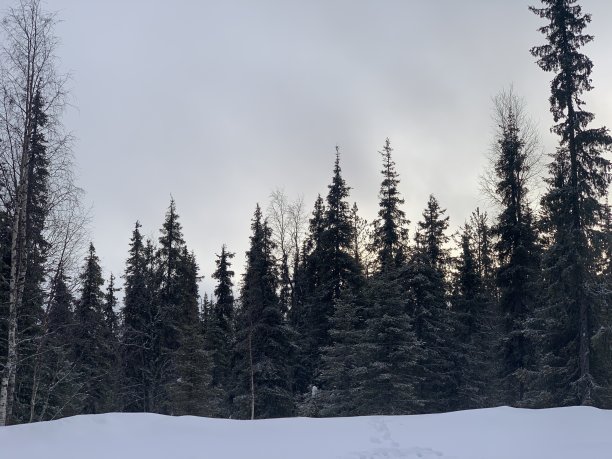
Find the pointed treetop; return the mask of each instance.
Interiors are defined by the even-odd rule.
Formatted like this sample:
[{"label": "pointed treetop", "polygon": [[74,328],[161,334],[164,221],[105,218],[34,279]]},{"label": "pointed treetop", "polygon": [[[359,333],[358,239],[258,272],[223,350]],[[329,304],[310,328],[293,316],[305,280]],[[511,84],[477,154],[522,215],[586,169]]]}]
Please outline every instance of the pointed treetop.
[{"label": "pointed treetop", "polygon": [[372,247],[377,254],[380,269],[384,272],[399,266],[404,262],[408,241],[408,221],[401,207],[404,203],[404,199],[402,198],[398,189],[399,181],[399,175],[395,169],[395,164],[391,156],[392,148],[388,137],[380,153],[383,160],[383,168],[381,172],[383,178],[379,194],[379,208],[378,217],[374,222],[373,242]]},{"label": "pointed treetop", "polygon": [[419,248],[429,257],[429,261],[435,266],[439,268],[443,268],[447,256],[447,252],[444,246],[448,241],[448,236],[444,233],[448,228],[449,217],[444,215],[446,210],[441,208],[433,193],[429,198],[427,206],[423,212],[423,220],[418,223],[418,230],[415,239]]}]

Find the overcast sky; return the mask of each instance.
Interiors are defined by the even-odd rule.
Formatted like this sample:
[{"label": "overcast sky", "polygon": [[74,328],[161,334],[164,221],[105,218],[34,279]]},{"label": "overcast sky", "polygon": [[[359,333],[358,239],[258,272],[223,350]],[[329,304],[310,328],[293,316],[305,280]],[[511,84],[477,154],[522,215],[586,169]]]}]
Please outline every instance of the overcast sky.
[{"label": "overcast sky", "polygon": [[[242,271],[252,212],[257,201],[264,207],[273,188],[282,187],[290,197],[303,194],[309,213],[318,192],[325,195],[330,181],[336,143],[341,147],[343,173],[364,216],[370,220],[376,212],[380,164],[378,152],[387,136],[391,139],[409,219],[416,223],[430,193],[434,193],[450,215],[452,227],[459,226],[476,206],[485,204],[479,193],[478,181],[492,137],[491,97],[512,83],[540,127],[545,148],[552,152],[555,140],[548,131],[552,121],[548,108],[549,75],[538,68],[528,50],[544,40],[536,30],[543,23],[526,8],[536,0],[336,1],[257,1],[47,0],[47,9],[58,11],[61,67],[72,74],[72,108],[65,115],[65,125],[77,138],[74,149],[80,183],[93,207],[92,235],[106,273],[122,274],[133,223],[139,218],[145,233],[156,237],[171,196],[175,198],[188,245],[195,253],[205,279],[203,289],[211,291],[214,257],[224,242],[236,253],[235,270]],[[588,30],[596,39],[584,50],[595,63],[593,75],[595,90],[586,98],[598,124],[612,125],[612,3],[608,0],[584,0],[580,3],[594,18]],[[12,2],[0,0],[3,11]]]}]

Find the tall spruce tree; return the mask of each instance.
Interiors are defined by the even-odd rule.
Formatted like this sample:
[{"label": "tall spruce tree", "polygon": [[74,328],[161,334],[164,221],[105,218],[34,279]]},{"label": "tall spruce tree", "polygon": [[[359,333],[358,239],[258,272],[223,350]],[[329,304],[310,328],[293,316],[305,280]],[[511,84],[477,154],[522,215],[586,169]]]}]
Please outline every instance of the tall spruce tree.
[{"label": "tall spruce tree", "polygon": [[[339,148],[336,146],[336,155],[332,179],[326,201],[323,232],[321,236],[321,252],[324,269],[321,274],[321,282],[322,294],[320,299],[323,310],[322,318],[324,322],[332,316],[334,300],[339,298],[343,290],[350,290],[359,286],[361,282],[361,267],[351,252],[353,244],[354,230],[351,220],[351,210],[347,200],[350,190],[341,174]],[[328,326],[324,323],[319,339],[321,344],[329,344]]]},{"label": "tall spruce tree", "polygon": [[379,194],[379,206],[378,217],[374,222],[373,247],[377,254],[379,267],[381,272],[387,272],[400,266],[405,263],[407,255],[408,237],[408,227],[409,223],[404,212],[400,207],[405,203],[398,190],[399,180],[399,175],[395,169],[395,163],[392,158],[392,149],[388,137],[383,148],[380,153],[383,159],[383,168],[381,172],[383,177]]},{"label": "tall spruce tree", "polygon": [[147,361],[157,358],[151,354],[154,349],[151,333],[152,323],[155,313],[152,309],[151,286],[147,281],[147,261],[144,241],[140,232],[141,224],[137,221],[131,237],[128,257],[124,274],[124,298],[122,312],[122,359],[124,374],[124,410],[129,411],[149,411],[153,409],[150,392],[152,384]]},{"label": "tall spruce tree", "polygon": [[161,334],[162,345],[166,353],[171,353],[180,347],[180,324],[184,323],[186,319],[181,303],[180,279],[178,270],[180,265],[185,242],[183,238],[182,229],[176,209],[175,200],[171,199],[161,231],[157,253],[159,277],[159,284],[158,298],[162,320],[162,329]]},{"label": "tall spruce tree", "polygon": [[228,251],[224,244],[216,261],[216,269],[212,276],[217,282],[214,291],[216,301],[212,302],[206,315],[205,332],[205,349],[210,353],[212,362],[211,383],[212,388],[217,390],[221,399],[217,405],[218,409],[216,415],[224,417],[229,417],[231,413],[231,407],[229,396],[231,391],[232,347],[234,340],[233,331],[234,311],[233,278],[234,272],[231,268],[231,260],[235,254]]},{"label": "tall spruce tree", "polygon": [[543,260],[546,291],[546,346],[543,350],[543,363],[542,372],[545,386],[541,400],[557,405],[597,403],[600,383],[594,376],[597,372],[593,365],[595,361],[591,340],[595,332],[596,305],[603,300],[593,287],[596,283],[595,262],[597,254],[593,253],[593,239],[599,219],[605,209],[601,199],[607,194],[610,178],[610,162],[602,155],[610,150],[612,140],[606,128],[589,128],[595,116],[584,109],[583,93],[592,90],[591,79],[592,61],[579,50],[594,38],[583,31],[592,18],[585,14],[575,0],[542,0],[542,8],[530,7],[531,11],[549,22],[539,29],[547,39],[547,44],[532,48],[531,52],[542,70],[555,73],[551,85],[550,105],[555,124],[552,129],[561,139],[549,169],[548,191],[542,200],[544,230],[549,239]]},{"label": "tall spruce tree", "polygon": [[536,356],[537,346],[532,337],[531,329],[538,298],[540,274],[540,251],[532,212],[529,206],[526,178],[531,174],[531,166],[525,132],[521,131],[521,109],[514,94],[508,94],[499,100],[497,109],[499,121],[495,166],[496,185],[494,190],[501,207],[493,232],[497,238],[495,248],[499,265],[496,274],[496,284],[499,289],[500,310],[503,315],[503,334],[500,341],[501,361],[500,375],[502,392],[500,402],[513,405],[521,405],[528,403],[525,399],[527,389],[537,368]]},{"label": "tall spruce tree", "polygon": [[103,317],[105,324],[103,329],[105,345],[107,349],[110,367],[109,372],[109,390],[112,395],[112,400],[111,407],[116,410],[123,409],[123,400],[121,394],[123,383],[123,375],[120,356],[119,319],[117,312],[118,301],[116,294],[120,289],[115,286],[115,276],[111,273],[106,290],[104,294],[103,313]]},{"label": "tall spruce tree", "polygon": [[42,328],[44,312],[45,294],[44,287],[46,262],[49,245],[44,233],[47,221],[49,192],[49,163],[45,130],[47,122],[47,116],[44,111],[44,101],[39,90],[34,95],[32,107],[32,129],[29,142],[30,148],[28,166],[28,185],[25,236],[26,263],[23,298],[18,317],[18,352],[20,359],[16,377],[17,381],[13,411],[14,422],[25,422],[29,420],[30,408],[33,392],[38,383],[36,379],[38,370],[40,343],[44,332]]},{"label": "tall spruce tree", "polygon": [[164,318],[167,313],[161,305],[160,300],[160,288],[162,273],[159,267],[160,262],[156,245],[148,238],[144,245],[144,308],[142,312],[144,320],[140,344],[144,345],[141,362],[143,382],[142,395],[145,406],[145,411],[162,412],[167,408],[167,383],[170,370],[167,359],[167,354],[163,345]]},{"label": "tall spruce tree", "polygon": [[209,384],[210,361],[204,349],[202,327],[200,321],[198,287],[198,267],[193,254],[188,251],[184,240],[174,199],[171,200],[161,231],[155,264],[157,285],[155,298],[158,317],[155,321],[155,328],[160,350],[159,379],[162,396],[159,408],[162,412],[174,414],[208,414],[210,400],[204,395]]},{"label": "tall spruce tree", "polygon": [[291,333],[282,314],[277,293],[277,274],[276,263],[273,256],[273,243],[271,239],[271,230],[263,219],[260,207],[257,204],[251,227],[250,247],[247,253],[247,262],[241,290],[241,300],[236,319],[236,336],[234,370],[235,391],[233,399],[235,415],[242,418],[265,418],[290,416],[294,410],[291,388],[290,374],[290,359],[292,350]]},{"label": "tall spruce tree", "polygon": [[402,286],[401,269],[405,266],[408,249],[408,222],[401,207],[404,201],[398,191],[399,177],[392,159],[390,142],[387,138],[382,152],[383,168],[381,172],[383,177],[379,194],[379,218],[375,220],[371,250],[376,253],[378,260],[378,269],[368,280],[364,295],[367,308],[362,312],[364,330],[353,329],[359,338],[357,349],[361,350],[363,370],[351,378],[357,389],[353,402],[358,406],[360,414],[406,414],[418,411],[421,407],[415,391],[418,384],[416,364],[418,356],[422,354],[422,350],[413,330],[408,301]]},{"label": "tall spruce tree", "polygon": [[607,409],[612,408],[612,310],[609,306],[612,302],[612,212],[607,201],[605,211],[601,224],[601,232],[597,249],[601,256],[598,261],[598,293],[605,299],[596,305],[597,309],[594,315],[596,319],[594,326],[595,333],[592,340],[594,355],[594,369],[596,380],[600,381],[600,388],[598,392],[598,400],[601,407]]},{"label": "tall spruce tree", "polygon": [[[349,189],[341,173],[339,148],[337,147],[332,179],[325,204],[320,195],[317,199],[310,223],[310,230],[303,259],[304,296],[302,308],[303,320],[298,325],[304,358],[300,359],[303,363],[297,367],[298,377],[296,388],[301,391],[314,384],[321,369],[321,357],[323,350],[332,344],[330,330],[332,326],[331,321],[335,311],[335,304],[344,292],[350,292],[355,295],[363,282],[362,269],[355,257],[355,227],[348,201]],[[293,317],[299,321],[299,317],[295,313]]]},{"label": "tall spruce tree", "polygon": [[322,250],[323,246],[323,235],[325,228],[325,206],[323,198],[318,194],[309,223],[309,231],[302,250],[301,262],[298,266],[294,277],[295,289],[294,305],[289,313],[289,319],[293,328],[297,333],[299,346],[292,366],[293,372],[294,390],[298,393],[305,393],[309,386],[313,384],[319,362],[320,354],[319,338],[325,325],[325,318],[322,314],[322,308],[318,307],[322,290],[322,273],[325,268],[323,262]]},{"label": "tall spruce tree", "polygon": [[332,338],[330,334],[331,320],[335,311],[335,305],[344,292],[350,292],[353,296],[357,294],[362,282],[361,266],[355,258],[353,249],[354,241],[354,227],[351,217],[351,210],[347,199],[350,190],[341,174],[339,147],[337,147],[332,179],[326,200],[326,204],[322,222],[311,222],[322,225],[318,249],[314,254],[319,269],[317,273],[319,278],[315,280],[317,284],[310,299],[311,328],[312,334],[310,339],[314,346],[313,351],[314,368],[315,372],[311,377],[313,382],[320,369],[319,362],[323,349],[332,344]]},{"label": "tall spruce tree", "polygon": [[447,411],[456,407],[459,381],[459,376],[456,364],[456,349],[452,338],[455,332],[455,318],[448,306],[448,287],[446,278],[449,256],[446,246],[449,237],[445,233],[448,227],[448,217],[444,216],[445,210],[441,209],[437,200],[431,195],[423,214],[423,220],[418,223],[418,229],[415,238],[416,245],[408,263],[401,274],[408,301],[410,315],[413,319],[413,326],[416,337],[423,345],[423,353],[417,357],[417,368],[416,375],[419,379],[417,390],[418,400],[422,403],[424,412],[434,412]]},{"label": "tall spruce tree", "polygon": [[81,414],[96,414],[114,409],[114,401],[112,373],[115,357],[107,340],[110,332],[104,313],[104,294],[101,289],[104,283],[98,257],[93,244],[90,244],[88,253],[80,276],[81,294],[75,309],[75,336],[74,347],[75,357],[83,390]]},{"label": "tall spruce tree", "polygon": [[155,322],[157,338],[160,346],[160,362],[159,369],[163,372],[159,376],[161,393],[160,402],[159,410],[164,413],[173,413],[172,387],[180,377],[177,371],[177,353],[181,345],[183,326],[189,320],[183,307],[182,302],[181,281],[179,271],[183,251],[185,244],[174,199],[171,199],[159,237],[155,264],[157,284],[155,298],[158,310],[158,317]]}]

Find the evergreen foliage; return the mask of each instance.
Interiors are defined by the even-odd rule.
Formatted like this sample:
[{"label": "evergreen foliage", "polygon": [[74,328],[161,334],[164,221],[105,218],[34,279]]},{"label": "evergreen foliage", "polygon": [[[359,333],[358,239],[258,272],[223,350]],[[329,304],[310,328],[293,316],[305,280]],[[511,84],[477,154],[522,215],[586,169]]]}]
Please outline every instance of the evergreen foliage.
[{"label": "evergreen foliage", "polygon": [[124,275],[124,297],[122,313],[122,360],[124,372],[124,410],[129,411],[151,411],[154,407],[152,399],[153,375],[149,370],[151,362],[155,361],[159,356],[155,354],[155,339],[153,332],[156,313],[149,273],[145,243],[140,232],[141,224],[136,222],[130,242],[129,252]]},{"label": "evergreen foliage", "polygon": [[323,261],[323,241],[325,206],[323,199],[320,195],[316,199],[312,216],[309,222],[309,232],[303,248],[303,255],[296,271],[295,278],[295,293],[294,304],[289,314],[289,319],[292,326],[297,333],[299,342],[298,349],[293,367],[294,390],[299,393],[304,393],[313,384],[319,364],[320,346],[319,339],[324,333],[326,322],[322,309],[319,305],[322,292],[322,274],[325,267]]},{"label": "evergreen foliage", "polygon": [[540,276],[540,250],[532,213],[527,200],[528,190],[525,177],[531,174],[524,135],[520,128],[519,111],[511,95],[509,101],[501,107],[500,134],[497,140],[497,156],[495,164],[495,173],[497,181],[495,191],[502,208],[493,231],[497,239],[495,248],[499,264],[496,275],[496,284],[499,289],[499,303],[503,319],[503,334],[500,341],[501,363],[501,384],[503,388],[502,402],[513,405],[530,404],[525,398],[527,389],[532,383],[534,372],[537,368],[536,355],[536,344],[531,331],[535,310],[538,304],[538,296]]},{"label": "evergreen foliage", "polygon": [[438,412],[454,409],[457,399],[459,376],[457,365],[457,350],[452,339],[455,332],[455,317],[448,304],[449,291],[446,277],[447,263],[449,256],[447,247],[448,237],[445,233],[448,227],[448,220],[435,197],[430,196],[422,220],[418,222],[418,231],[415,237],[416,246],[408,263],[401,273],[404,290],[408,301],[408,311],[413,320],[413,327],[416,337],[422,344],[423,353],[417,356],[417,365],[416,376],[419,380],[417,395],[426,412]]},{"label": "evergreen foliage", "polygon": [[29,140],[28,183],[28,194],[26,226],[26,266],[24,291],[20,314],[18,316],[18,352],[22,364],[18,366],[17,377],[21,382],[16,388],[13,417],[16,422],[24,422],[29,420],[31,399],[36,383],[35,379],[40,362],[39,354],[43,329],[45,294],[43,286],[45,279],[45,264],[49,246],[44,233],[48,211],[49,164],[45,131],[47,123],[47,116],[44,111],[44,99],[37,90],[32,105],[32,129]]},{"label": "evergreen foliage", "polygon": [[449,259],[448,251],[445,247],[450,238],[445,233],[448,228],[449,220],[449,216],[443,216],[445,210],[441,209],[437,199],[432,195],[430,195],[425,209],[422,215],[423,219],[417,223],[417,232],[415,236],[416,249],[426,258],[433,268],[438,269],[442,275],[446,274],[447,263]]},{"label": "evergreen foliage", "polygon": [[49,420],[80,413],[80,397],[75,397],[75,394],[82,394],[83,384],[74,358],[73,345],[76,330],[74,318],[74,310],[75,300],[67,284],[68,279],[61,268],[55,279],[54,294],[47,315],[47,332],[43,348],[47,350],[44,355],[44,363],[41,367],[41,371],[39,387],[40,395],[37,399],[41,401],[33,406],[31,420]]},{"label": "evergreen foliage", "polygon": [[107,340],[112,334],[105,316],[104,294],[101,289],[104,283],[98,258],[94,247],[91,243],[80,277],[81,286],[81,294],[75,309],[75,323],[74,354],[79,373],[79,378],[83,387],[82,391],[81,412],[85,414],[93,414],[115,410],[116,405],[111,388],[113,384],[113,371],[116,364],[112,344]]},{"label": "evergreen foliage", "polygon": [[395,164],[391,155],[392,149],[388,137],[381,153],[383,160],[383,168],[381,172],[383,177],[379,194],[379,204],[378,219],[374,220],[373,247],[376,252],[381,272],[387,272],[403,265],[406,261],[408,241],[408,226],[409,222],[406,218],[405,213],[401,208],[405,201],[400,195],[398,188],[399,182],[399,175],[395,169]]},{"label": "evergreen foliage", "polygon": [[[139,221],[133,229],[123,276],[123,302],[119,305],[117,281],[111,273],[106,289],[96,248],[91,243],[78,276],[71,259],[82,250],[79,223],[71,220],[73,185],[62,141],[57,140],[56,102],[46,100],[53,85],[59,100],[63,94],[62,84],[45,65],[39,76],[47,80],[29,84],[25,126],[13,126],[2,117],[22,117],[13,113],[0,115],[3,126],[0,141],[0,424],[42,421],[73,415],[121,411],[252,419],[299,415],[320,416],[393,415],[481,408],[503,404],[534,408],[570,405],[612,406],[612,212],[608,202],[612,138],[606,128],[593,128],[594,115],[585,109],[584,95],[591,90],[592,61],[580,50],[594,38],[585,31],[591,19],[574,0],[542,0],[542,6],[529,8],[547,23],[540,29],[547,42],[530,50],[542,70],[553,73],[549,100],[559,144],[548,167],[547,188],[538,210],[529,201],[534,175],[532,134],[517,98],[505,93],[495,102],[498,113],[493,166],[485,186],[499,206],[492,225],[486,213],[477,208],[458,231],[454,246],[449,246],[449,217],[431,194],[410,244],[407,218],[390,140],[384,141],[377,215],[371,225],[360,214],[357,203],[349,204],[349,188],[342,174],[338,146],[327,196],[318,195],[306,231],[301,200],[289,205],[281,191],[272,194],[271,226],[257,204],[251,224],[250,242],[237,299],[234,295],[234,255],[224,244],[216,259],[214,296],[199,295],[200,271],[196,257],[186,243],[174,200],[170,201],[158,239],[144,239]],[[7,86],[5,71],[0,72],[4,110],[22,110]],[[51,28],[51,18],[38,13],[38,0],[20,2],[21,10]],[[41,47],[52,58],[54,36]],[[17,23],[3,22],[7,32],[19,32]]]},{"label": "evergreen foliage", "polygon": [[206,305],[205,342],[204,347],[211,356],[212,365],[211,372],[211,389],[217,390],[221,399],[218,404],[216,416],[227,417],[231,414],[231,405],[228,395],[231,391],[232,353],[232,348],[234,340],[234,310],[233,281],[234,272],[231,268],[231,260],[235,254],[228,251],[224,244],[216,261],[216,269],[212,276],[217,282],[214,292],[216,301]]},{"label": "evergreen foliage", "polygon": [[[331,319],[332,328],[329,332],[333,343],[323,349],[322,358],[322,369],[319,378],[323,389],[316,395],[322,400],[310,400],[310,404],[305,404],[305,408],[311,410],[310,415],[333,416],[352,416],[360,414],[362,407],[358,404],[363,401],[359,393],[360,382],[364,382],[366,375],[365,345],[363,339],[363,335],[365,328],[365,305],[363,299],[358,297],[354,292],[350,291],[336,301],[334,314]],[[316,411],[311,405],[316,402]]]},{"label": "evergreen foliage", "polygon": [[366,312],[365,330],[361,338],[361,347],[365,347],[363,354],[365,371],[359,379],[359,397],[356,401],[360,409],[360,414],[378,415],[383,414],[412,414],[420,412],[423,408],[423,400],[417,390],[423,381],[417,367],[417,362],[424,354],[423,343],[418,340],[412,325],[413,320],[409,313],[409,302],[402,289],[401,279],[398,269],[375,275],[368,284],[365,295],[368,307]]},{"label": "evergreen foliage", "polygon": [[177,322],[179,344],[172,357],[173,363],[176,367],[176,378],[172,383],[170,387],[172,402],[172,414],[186,414],[203,415],[210,414],[217,402],[217,398],[209,391],[210,385],[210,358],[204,347],[204,338],[200,321],[198,298],[198,267],[195,261],[195,257],[183,246],[177,268],[177,282],[176,290],[179,300],[179,316]]},{"label": "evergreen foliage", "polygon": [[306,247],[307,253],[304,258],[304,271],[307,301],[304,307],[305,326],[297,328],[303,339],[304,364],[301,377],[303,381],[298,386],[301,390],[315,383],[318,372],[321,371],[320,358],[323,349],[333,344],[330,332],[335,303],[341,296],[344,291],[352,291],[360,287],[363,280],[361,267],[354,255],[354,226],[348,199],[350,189],[341,175],[339,147],[337,147],[332,179],[325,204],[319,195],[310,222],[310,232]]},{"label": "evergreen foliage", "polygon": [[481,214],[478,210],[472,214],[470,221],[465,224],[460,234],[460,253],[457,262],[452,303],[456,327],[455,338],[459,351],[460,375],[458,407],[464,409],[484,408],[499,399],[495,383],[498,370],[497,359],[491,357],[491,351],[495,349],[500,335],[500,321],[494,294],[491,290],[491,269],[486,268],[491,256],[491,247],[488,241],[490,230],[486,221],[486,214]]},{"label": "evergreen foliage", "polygon": [[271,231],[263,217],[259,205],[257,205],[251,227],[250,249],[247,253],[247,263],[241,290],[241,300],[236,319],[236,337],[234,371],[235,391],[233,399],[235,415],[241,418],[263,418],[288,416],[292,414],[294,409],[290,378],[290,359],[292,352],[292,334],[282,314],[277,293],[277,275],[276,265],[273,255],[273,243],[271,239]]},{"label": "evergreen foliage", "polygon": [[560,138],[560,143],[549,167],[548,191],[542,200],[543,215],[542,226],[548,239],[543,261],[546,306],[541,314],[544,325],[542,372],[544,390],[539,397],[542,403],[559,405],[596,403],[600,384],[594,376],[592,340],[595,330],[597,304],[603,300],[594,288],[597,283],[593,237],[605,209],[602,199],[607,193],[610,180],[610,162],[603,155],[611,150],[612,140],[606,128],[589,128],[595,116],[584,109],[583,93],[592,90],[591,79],[592,61],[579,50],[594,38],[583,31],[591,19],[574,0],[543,0],[541,8],[530,7],[531,11],[548,22],[539,29],[546,37],[548,43],[531,49],[543,71],[554,72],[549,100],[555,124],[552,129]]},{"label": "evergreen foliage", "polygon": [[[416,367],[417,357],[422,354],[421,344],[416,338],[412,325],[407,298],[403,293],[400,273],[406,262],[408,238],[408,222],[401,207],[403,201],[398,190],[399,178],[392,160],[390,143],[388,138],[382,152],[383,164],[381,189],[379,195],[379,219],[375,220],[371,249],[378,257],[378,271],[368,278],[361,300],[349,307],[338,308],[336,322],[345,328],[334,329],[334,348],[340,343],[340,349],[334,349],[336,355],[344,359],[351,354],[346,348],[352,343],[360,364],[359,369],[349,380],[354,388],[353,404],[357,414],[381,414],[386,413],[401,414],[414,413],[423,407],[415,394],[418,381]],[[346,318],[343,322],[338,314],[355,314],[355,329],[346,330]],[[327,361],[328,372],[333,372],[342,366],[328,356]]]}]

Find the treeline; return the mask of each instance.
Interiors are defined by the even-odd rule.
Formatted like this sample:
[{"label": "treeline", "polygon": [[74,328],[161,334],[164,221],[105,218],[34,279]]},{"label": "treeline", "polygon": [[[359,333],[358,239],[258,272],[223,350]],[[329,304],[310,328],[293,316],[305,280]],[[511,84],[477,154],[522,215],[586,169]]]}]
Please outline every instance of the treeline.
[{"label": "treeline", "polygon": [[[49,91],[62,87],[20,73],[29,66],[14,68],[13,77],[34,84],[17,87],[4,80],[4,94],[26,86],[4,101],[5,109],[20,101],[29,111],[1,119],[19,136],[2,138],[2,207],[0,211],[0,315],[2,382],[0,389],[0,421],[16,423],[111,411],[131,411],[241,418],[425,413],[503,405],[539,408],[568,405],[592,405],[612,409],[611,213],[607,200],[611,164],[603,155],[611,150],[612,139],[605,128],[590,128],[594,116],[584,109],[583,94],[591,89],[591,62],[579,49],[593,38],[583,32],[590,19],[573,0],[543,0],[543,7],[530,9],[548,22],[541,30],[548,42],[531,50],[542,70],[553,72],[550,100],[559,145],[550,158],[544,192],[538,206],[531,200],[537,157],[533,132],[520,101],[511,91],[496,98],[497,129],[490,168],[484,186],[498,209],[493,219],[477,208],[456,234],[449,234],[449,219],[437,199],[431,195],[411,236],[389,138],[383,144],[378,216],[369,224],[361,218],[343,177],[338,148],[328,191],[316,199],[311,215],[306,217],[301,200],[291,204],[282,192],[275,192],[267,209],[255,206],[244,274],[237,282],[232,269],[234,254],[224,245],[217,256],[213,297],[198,294],[199,271],[194,255],[186,245],[174,200],[170,204],[157,240],[145,239],[136,222],[123,275],[123,301],[120,305],[113,275],[105,285],[93,243],[78,268],[73,265],[83,219],[74,216],[74,195],[66,169],[59,167],[63,142],[54,123],[59,109],[49,104]],[[18,31],[35,25],[49,33],[43,41],[52,51],[51,18],[40,11],[38,1],[30,1],[11,11],[3,27],[12,33],[15,56],[36,64]],[[43,61],[38,68],[41,77],[58,79]]]}]

